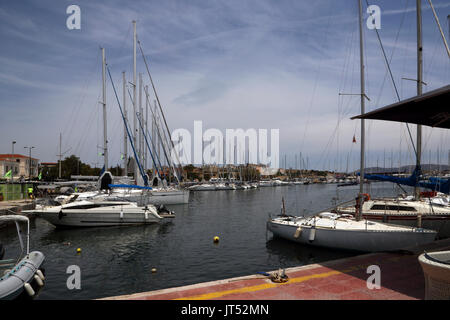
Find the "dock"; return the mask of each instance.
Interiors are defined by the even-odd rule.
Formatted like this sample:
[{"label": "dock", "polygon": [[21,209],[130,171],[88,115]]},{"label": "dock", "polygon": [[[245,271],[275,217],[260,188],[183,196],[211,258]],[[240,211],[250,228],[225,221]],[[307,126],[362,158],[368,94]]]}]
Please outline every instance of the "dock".
[{"label": "dock", "polygon": [[[11,200],[9,201],[0,201],[0,215],[21,214],[22,210],[31,210],[35,208],[35,202],[31,200]],[[5,225],[1,224],[0,224],[0,228],[1,228]]]},{"label": "dock", "polygon": [[[430,252],[450,249],[450,239],[445,239],[423,246],[390,253],[377,253],[367,254],[320,263],[284,269],[288,282],[273,282],[270,277],[259,274],[165,289],[104,298],[100,300],[422,300],[425,296],[425,281],[423,272],[417,257],[425,251]],[[378,266],[380,271],[380,285],[378,289],[367,284],[373,272],[368,272],[368,266]],[[279,272],[276,270],[268,273]]]}]

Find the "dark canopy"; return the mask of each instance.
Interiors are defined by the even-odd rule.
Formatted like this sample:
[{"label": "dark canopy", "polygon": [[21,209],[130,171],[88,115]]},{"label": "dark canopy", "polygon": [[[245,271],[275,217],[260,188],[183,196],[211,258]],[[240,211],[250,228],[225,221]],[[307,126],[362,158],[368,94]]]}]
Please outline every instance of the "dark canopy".
[{"label": "dark canopy", "polygon": [[353,117],[350,119],[369,119],[393,121],[402,122],[425,125],[427,126],[450,129],[450,85],[428,92],[420,96],[416,96],[412,98],[395,103],[387,106],[358,116]]}]

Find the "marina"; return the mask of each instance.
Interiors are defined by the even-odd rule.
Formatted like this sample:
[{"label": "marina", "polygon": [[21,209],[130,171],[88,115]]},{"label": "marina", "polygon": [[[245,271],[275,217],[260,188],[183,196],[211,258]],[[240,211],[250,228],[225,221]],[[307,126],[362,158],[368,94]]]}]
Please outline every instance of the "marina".
[{"label": "marina", "polygon": [[[448,3],[417,0],[410,3],[373,5],[361,0],[328,6],[328,15],[305,9],[305,3],[234,3],[216,2],[205,6],[174,0],[153,6],[144,2],[127,7],[94,3],[68,6],[65,35],[75,37],[60,44],[74,51],[70,66],[64,54],[46,69],[34,64],[21,52],[18,57],[0,55],[0,64],[40,70],[41,81],[20,79],[9,66],[4,77],[5,114],[14,113],[0,129],[0,300],[450,300],[450,118],[448,114],[450,51],[440,22]],[[22,4],[0,7],[0,17],[24,15]],[[197,315],[200,310],[212,318],[215,308],[198,309],[190,304],[182,308],[181,315]],[[74,74],[73,80],[55,80],[65,66]],[[45,57],[62,48],[37,44]],[[81,25],[79,17],[87,11],[97,18]],[[2,35],[13,46],[22,46],[14,36]],[[250,312],[270,314],[262,303]],[[226,305],[224,317],[242,311]],[[15,27],[28,29],[38,15]],[[26,97],[17,91],[24,86],[32,88]],[[21,126],[33,135],[14,130]],[[382,33],[380,15],[387,26]],[[55,18],[44,22],[53,26]],[[62,38],[61,31],[51,35]],[[36,101],[36,108],[26,107]]]}]

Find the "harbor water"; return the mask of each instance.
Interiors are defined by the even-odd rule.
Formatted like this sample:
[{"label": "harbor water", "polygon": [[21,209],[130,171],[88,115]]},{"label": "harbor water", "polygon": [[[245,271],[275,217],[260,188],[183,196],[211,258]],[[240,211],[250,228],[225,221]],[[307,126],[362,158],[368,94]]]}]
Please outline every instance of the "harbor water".
[{"label": "harbor water", "polygon": [[[247,275],[290,267],[322,262],[352,256],[356,253],[303,246],[286,240],[275,238],[266,230],[266,222],[269,216],[279,215],[281,208],[281,198],[285,199],[286,213],[294,215],[309,215],[332,206],[334,201],[341,202],[354,199],[360,186],[339,187],[335,184],[313,184],[261,188],[248,190],[191,192],[189,204],[168,206],[176,212],[176,218],[161,224],[123,227],[58,229],[41,218],[32,219],[31,230],[30,250],[39,250],[46,256],[44,266],[46,277],[45,285],[36,299],[92,299],[168,288]],[[6,249],[5,259],[16,257],[20,252],[15,225],[0,230],[0,241]],[[399,192],[389,183],[374,183],[369,186],[372,196],[384,196],[395,195]],[[68,289],[67,282],[72,273],[67,273],[68,267],[73,265],[80,267],[80,289]],[[215,244],[214,237],[219,237],[219,241]]]}]

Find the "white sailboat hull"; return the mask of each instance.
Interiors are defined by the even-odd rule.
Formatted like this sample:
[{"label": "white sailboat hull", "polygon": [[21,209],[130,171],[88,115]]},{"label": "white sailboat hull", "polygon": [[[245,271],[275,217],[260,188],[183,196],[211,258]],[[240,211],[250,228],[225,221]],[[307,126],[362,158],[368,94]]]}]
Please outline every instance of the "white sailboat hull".
[{"label": "white sailboat hull", "polygon": [[150,204],[161,204],[165,205],[182,204],[187,204],[189,201],[189,190],[173,189],[164,189],[142,190],[116,189],[110,194],[99,192],[95,195],[88,194],[86,198],[82,194],[82,199],[92,200],[121,201],[136,202],[140,206],[144,206]]},{"label": "white sailboat hull", "polygon": [[377,224],[376,228],[372,228],[374,225],[368,226],[368,230],[364,229],[349,229],[315,226],[301,223],[301,221],[293,222],[288,221],[283,218],[272,219],[267,222],[267,228],[276,236],[289,240],[304,244],[335,249],[340,249],[365,252],[369,252],[392,251],[432,242],[436,236],[436,232],[429,230],[425,230],[421,231],[417,229],[398,227],[394,226],[383,229],[386,224],[372,223]]},{"label": "white sailboat hull", "polygon": [[[391,223],[405,226],[414,227],[418,226],[418,217],[420,216],[422,228],[434,230],[438,231],[438,237],[445,238],[450,237],[450,207],[446,206],[432,205],[428,202],[424,201],[389,199],[375,199],[364,202],[362,212],[363,218],[374,221],[378,221],[386,223]],[[355,214],[355,206],[339,208],[336,210],[341,213]]]},{"label": "white sailboat hull", "polygon": [[166,205],[177,204],[187,204],[189,201],[189,190],[174,190],[172,191],[158,190],[151,191],[151,196],[146,197],[147,202],[141,205],[152,204],[162,204]]},{"label": "white sailboat hull", "polygon": [[[123,225],[150,224],[159,222],[165,218],[159,215],[153,205],[147,208],[125,203],[121,204],[113,205],[104,202],[105,206],[101,207],[89,208],[85,201],[76,201],[69,205],[63,206],[46,207],[39,210],[33,210],[37,215],[58,227],[99,227]],[[92,202],[93,206],[96,204]]]}]

